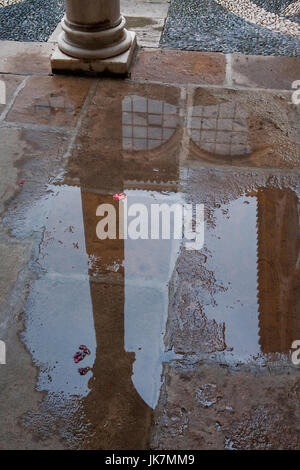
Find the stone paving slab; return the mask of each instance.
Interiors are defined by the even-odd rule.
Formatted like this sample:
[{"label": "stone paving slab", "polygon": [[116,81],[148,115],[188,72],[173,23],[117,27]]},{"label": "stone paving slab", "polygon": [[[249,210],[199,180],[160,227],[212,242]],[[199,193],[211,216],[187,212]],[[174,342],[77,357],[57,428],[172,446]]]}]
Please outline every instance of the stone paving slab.
[{"label": "stone paving slab", "polygon": [[140,51],[132,68],[131,73],[131,79],[136,80],[162,81],[166,83],[182,83],[216,85],[224,85],[226,77],[226,58],[223,54],[189,52],[170,50],[145,49]]},{"label": "stone paving slab", "polygon": [[136,80],[163,81],[167,83],[211,85],[245,88],[291,90],[293,82],[300,78],[300,58],[282,57],[249,56],[240,54],[228,54],[162,49],[146,48],[140,50],[131,69],[131,79]]},{"label": "stone paving slab", "polygon": [[[21,84],[23,81],[25,77],[23,76],[12,76],[5,74],[0,74],[0,81],[3,81],[5,84],[5,99],[6,103],[12,98],[17,89]],[[0,116],[6,106],[3,102],[3,104],[0,103]]]},{"label": "stone paving slab", "polygon": [[247,56],[240,54],[232,54],[232,79],[233,85],[248,87],[252,87],[272,89],[290,89],[293,82],[299,79],[300,75],[300,58],[280,57],[252,56]]},{"label": "stone paving slab", "polygon": [[145,18],[165,18],[167,15],[169,7],[169,0],[121,0],[120,3],[121,11],[125,16]]},{"label": "stone paving slab", "polygon": [[[138,80],[161,81],[162,77],[166,83],[183,83],[232,86],[246,88],[259,88],[285,90],[291,90],[292,83],[300,77],[300,59],[288,57],[272,57],[250,56],[239,54],[228,54],[204,53],[189,51],[168,50],[151,48],[140,49],[131,71],[131,79]],[[51,73],[50,58],[54,51],[56,45],[52,43],[23,43],[7,41],[3,41],[1,45],[0,58],[0,74],[41,75],[47,75]]]},{"label": "stone paving slab", "polygon": [[[10,200],[22,191],[27,191],[33,183],[47,184],[50,180],[55,163],[59,160],[63,148],[67,138],[61,133],[56,133],[33,129],[12,128],[8,127],[0,127],[0,134],[1,139],[0,146],[1,169],[2,175],[0,186],[0,212],[3,212]],[[20,181],[25,182],[20,185]]]},{"label": "stone paving slab", "polygon": [[[3,310],[5,301],[8,297],[10,293],[11,288],[16,282],[18,278],[21,266],[22,266],[24,258],[26,258],[27,247],[20,243],[4,243],[3,240],[0,244],[0,254],[2,262],[2,267],[0,275],[0,309]],[[9,252],[9,257],[5,255]]]},{"label": "stone paving slab", "polygon": [[194,358],[181,363],[175,362],[167,366],[165,372],[165,382],[161,396],[161,402],[154,419],[152,448],[162,450],[275,450],[297,450],[300,444],[299,411],[298,403],[300,390],[300,382],[297,368],[275,372],[253,368],[234,368],[201,361]]},{"label": "stone paving slab", "polygon": [[91,81],[84,78],[69,78],[61,76],[53,77],[31,77],[22,91],[21,91],[7,117],[8,121],[63,127],[74,127],[88,91],[91,85]]},{"label": "stone paving slab", "polygon": [[25,43],[10,41],[0,41],[0,73],[8,74],[37,75],[46,75],[51,73],[51,69],[50,58],[54,51],[55,45],[48,43]]}]

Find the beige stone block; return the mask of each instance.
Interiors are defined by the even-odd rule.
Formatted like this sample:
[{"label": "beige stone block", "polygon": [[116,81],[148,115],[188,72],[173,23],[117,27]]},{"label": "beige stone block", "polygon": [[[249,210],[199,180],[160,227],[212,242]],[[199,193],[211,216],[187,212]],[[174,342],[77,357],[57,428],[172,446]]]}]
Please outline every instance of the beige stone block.
[{"label": "beige stone block", "polygon": [[132,32],[129,32],[132,38],[132,44],[129,50],[117,56],[111,58],[98,60],[88,59],[79,59],[71,57],[61,52],[57,46],[51,58],[51,64],[53,73],[58,72],[64,72],[86,74],[100,74],[105,73],[119,75],[126,75],[129,70],[137,43],[136,40],[136,34]]}]

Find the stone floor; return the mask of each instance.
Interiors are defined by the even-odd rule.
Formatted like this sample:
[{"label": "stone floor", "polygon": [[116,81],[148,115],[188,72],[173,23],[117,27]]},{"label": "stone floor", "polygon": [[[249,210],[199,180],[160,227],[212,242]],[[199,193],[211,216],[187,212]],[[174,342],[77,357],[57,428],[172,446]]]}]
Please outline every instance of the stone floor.
[{"label": "stone floor", "polygon": [[[300,384],[299,367],[291,362],[291,343],[300,338],[299,303],[299,155],[300,143],[299,106],[291,104],[291,82],[300,78],[300,60],[295,58],[261,57],[145,49],[138,51],[130,76],[127,80],[51,76],[49,68],[53,44],[6,42],[0,50],[0,77],[7,89],[6,105],[0,105],[0,255],[0,338],[7,346],[7,365],[0,365],[0,449],[298,449],[300,444],[299,409]],[[192,203],[205,205],[205,246],[199,251],[187,251],[178,240],[97,240],[97,209],[103,202],[118,205],[112,195],[123,191],[128,203]],[[85,372],[82,376],[72,358],[82,343],[92,352],[80,363]]]}]

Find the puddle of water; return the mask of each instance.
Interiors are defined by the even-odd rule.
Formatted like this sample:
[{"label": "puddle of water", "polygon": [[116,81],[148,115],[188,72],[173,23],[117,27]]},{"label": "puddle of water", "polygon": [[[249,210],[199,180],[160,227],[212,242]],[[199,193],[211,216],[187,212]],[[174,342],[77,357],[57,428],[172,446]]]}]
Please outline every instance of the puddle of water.
[{"label": "puddle of water", "polygon": [[[75,400],[73,416],[80,402],[81,418],[91,425],[90,436],[93,448],[138,448],[144,446],[151,419],[151,410],[157,405],[161,384],[162,363],[177,356],[165,350],[164,339],[169,308],[173,300],[169,295],[170,281],[182,256],[180,241],[170,240],[99,240],[96,235],[97,209],[102,203],[119,204],[112,199],[114,192],[126,192],[128,205],[139,202],[148,208],[153,203],[180,203],[192,197],[188,183],[189,169],[180,167],[182,128],[179,107],[174,96],[168,100],[150,88],[147,96],[119,91],[102,97],[100,113],[95,103],[71,161],[63,184],[50,186],[44,198],[28,205],[22,216],[13,225],[13,234],[22,237],[29,236],[32,232],[43,233],[36,261],[37,279],[32,285],[25,309],[26,326],[22,337],[40,370],[37,389],[47,391],[60,413],[64,400]],[[263,188],[251,195],[235,197],[227,204],[218,204],[212,211],[213,225],[206,225],[205,245],[200,262],[190,264],[182,279],[198,299],[199,309],[191,305],[192,314],[179,328],[192,328],[188,339],[204,335],[211,327],[213,343],[218,343],[219,351],[227,348],[234,359],[244,360],[273,352],[287,354],[292,336],[300,330],[296,312],[300,302],[296,289],[299,284],[299,231],[298,200],[293,191]],[[219,107],[213,105],[194,110],[190,138],[203,150],[209,152],[205,141],[211,126],[214,133],[216,125],[214,113],[231,115],[229,124],[237,130],[227,129],[226,118],[220,125],[224,127],[214,137],[212,152],[226,157],[250,153],[245,115],[231,105]],[[187,285],[199,268],[211,271],[210,282],[201,284],[201,270],[196,285]],[[72,358],[82,343],[92,352],[77,365]],[[213,190],[203,192],[201,203],[208,205]],[[206,128],[203,134],[198,132],[197,127],[204,115]],[[206,390],[199,392],[199,400],[210,403]],[[186,292],[179,304],[179,313],[184,310],[187,297]],[[208,171],[205,177],[213,186],[214,171]],[[80,375],[78,367],[90,367],[87,375]],[[236,132],[238,138],[225,143],[228,135]],[[188,194],[177,191],[181,182]],[[223,193],[230,200],[225,183]],[[193,329],[192,315],[198,327]],[[239,193],[247,192],[241,187]]]},{"label": "puddle of water", "polygon": [[240,104],[227,102],[214,105],[202,106],[194,106],[192,112],[189,128],[190,137],[199,149],[207,152],[213,155],[217,155],[228,158],[240,155],[250,155],[251,149],[249,135],[249,130],[247,120],[247,113],[241,108]]},{"label": "puddle of water", "polygon": [[255,99],[241,95],[236,100],[231,92],[224,101],[224,92],[213,92],[209,95],[206,91],[197,89],[195,93],[194,104],[190,110],[188,122],[188,132],[190,140],[190,158],[215,165],[229,165],[272,168],[285,168],[298,166],[299,156],[299,149],[296,144],[298,140],[298,124],[293,121],[291,110],[284,106],[285,100],[282,96],[267,100],[265,96],[257,95]]},{"label": "puddle of water", "polygon": [[233,348],[235,353],[239,356],[257,355],[260,351],[258,342],[257,293],[257,243],[256,216],[257,204],[255,198],[242,197],[216,210],[214,214],[215,220],[215,227],[211,232],[207,232],[206,245],[209,252],[207,259],[206,268],[213,271],[217,282],[223,285],[225,290],[215,294],[214,299],[216,304],[210,304],[204,307],[204,312],[207,317],[225,325],[225,343],[229,348]]},{"label": "puddle of water", "polygon": [[[73,357],[80,344],[88,345],[93,353],[81,364],[85,367],[93,367],[97,350],[94,316],[102,315],[102,305],[93,303],[90,279],[94,282],[116,282],[121,286],[123,304],[119,308],[124,310],[124,325],[111,325],[110,335],[118,335],[118,326],[125,338],[119,338],[118,342],[124,342],[124,351],[136,353],[133,369],[133,382],[142,398],[150,407],[155,408],[158,399],[161,383],[162,362],[165,358],[163,341],[168,309],[168,286],[180,247],[180,240],[130,240],[120,241],[113,251],[109,252],[110,241],[99,243],[96,239],[96,212],[83,214],[82,196],[86,208],[97,208],[89,203],[94,195],[82,194],[79,187],[60,186],[50,186],[47,196],[39,205],[44,208],[38,211],[43,217],[44,235],[39,249],[38,266],[44,275],[33,284],[27,303],[27,322],[24,337],[35,362],[42,370],[39,379],[39,389],[58,394],[84,396],[88,394],[88,382],[91,377],[91,371],[83,379],[74,364]],[[135,203],[144,204],[150,210],[152,203],[166,203],[171,204],[181,199],[178,195],[163,195],[153,191],[125,190],[129,206]],[[28,225],[36,230],[41,229],[41,219],[36,220],[37,211],[33,208],[26,218]],[[91,226],[84,226],[84,218],[95,220]],[[98,276],[108,275],[108,281]],[[114,347],[113,341],[109,350]],[[99,349],[101,355],[101,343]]]},{"label": "puddle of water", "polygon": [[[73,357],[80,344],[87,344],[92,353],[84,362],[84,367],[92,367],[95,359],[96,341],[93,317],[93,309],[90,295],[88,271],[89,260],[86,252],[80,188],[65,186],[61,188],[50,186],[49,191],[44,200],[40,202],[40,211],[32,210],[26,218],[28,224],[36,230],[40,230],[42,222],[44,231],[39,250],[38,265],[43,274],[33,285],[28,298],[26,306],[27,315],[26,328],[23,337],[31,353],[35,363],[41,368],[38,386],[38,390],[47,390],[50,394],[63,395],[68,398],[73,395],[84,397],[89,392],[88,383],[92,372],[83,377],[78,373],[78,368],[74,365]],[[43,218],[35,218],[38,213],[43,214]]]},{"label": "puddle of water", "polygon": [[[117,408],[123,407],[126,419],[134,413],[126,411],[129,402],[148,426],[146,416],[157,405],[161,384],[162,364],[176,356],[165,352],[164,339],[168,310],[168,287],[180,246],[180,241],[158,240],[113,240],[99,241],[96,236],[96,208],[104,202],[114,203],[113,197],[83,191],[77,186],[49,186],[45,198],[28,210],[25,219],[26,223],[15,225],[14,234],[21,236],[33,230],[38,232],[43,228],[43,238],[40,244],[37,262],[39,277],[33,284],[26,303],[26,328],[22,337],[30,352],[34,362],[40,369],[37,389],[48,393],[47,401],[62,418],[62,409],[69,410],[65,413],[68,423],[71,415],[78,414],[78,405],[85,407],[87,417],[92,413],[95,422],[94,403],[102,403],[102,414],[97,416],[103,426],[109,419],[109,406],[117,399]],[[181,196],[170,193],[162,194],[157,191],[125,190],[128,204],[141,203],[149,208],[154,203],[175,203]],[[82,343],[92,351],[81,363],[75,364],[72,358]],[[83,377],[79,372],[79,368],[91,368]]]},{"label": "puddle of water", "polygon": [[73,104],[68,99],[67,92],[60,92],[56,91],[58,92],[53,92],[48,96],[36,98],[34,100],[34,112],[38,114],[47,115],[53,115],[59,111],[64,113],[73,115],[75,112],[75,108]]},{"label": "puddle of water", "polygon": [[[150,407],[155,408],[158,400],[161,384],[162,363],[168,359],[165,353],[164,339],[168,310],[169,300],[168,289],[170,280],[174,270],[181,243],[179,240],[136,240],[126,239],[124,252],[125,288],[125,303],[124,307],[125,327],[125,350],[135,352],[135,361],[133,367],[133,382],[138,392]],[[138,203],[143,204],[151,213],[151,204],[171,204],[182,201],[181,195],[172,194],[164,195],[155,191],[150,192],[146,191],[126,190],[128,205]],[[175,234],[171,230],[171,238]]]},{"label": "puddle of water", "polygon": [[214,227],[206,232],[206,269],[213,271],[217,283],[225,288],[214,294],[214,301],[203,306],[203,312],[207,318],[224,324],[225,343],[234,358],[243,361],[270,353],[280,353],[288,355],[293,341],[300,337],[299,304],[300,267],[299,260],[300,239],[299,234],[299,202],[296,194],[289,189],[259,188],[255,196],[243,196],[226,205],[222,205],[214,211]]}]

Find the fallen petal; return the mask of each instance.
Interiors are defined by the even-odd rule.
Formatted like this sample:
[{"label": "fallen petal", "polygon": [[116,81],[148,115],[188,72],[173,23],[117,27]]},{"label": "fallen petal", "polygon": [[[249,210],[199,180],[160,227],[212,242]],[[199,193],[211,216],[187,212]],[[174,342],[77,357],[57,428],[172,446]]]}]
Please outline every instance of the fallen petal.
[{"label": "fallen petal", "polygon": [[82,375],[86,375],[86,373],[91,369],[88,367],[86,368],[79,368],[78,370],[81,376]]},{"label": "fallen petal", "polygon": [[113,198],[118,201],[126,199],[126,195],[123,193],[118,193],[114,195]]},{"label": "fallen petal", "polygon": [[74,356],[74,362],[77,363],[83,360],[85,356],[83,353],[79,352],[77,352]]}]

